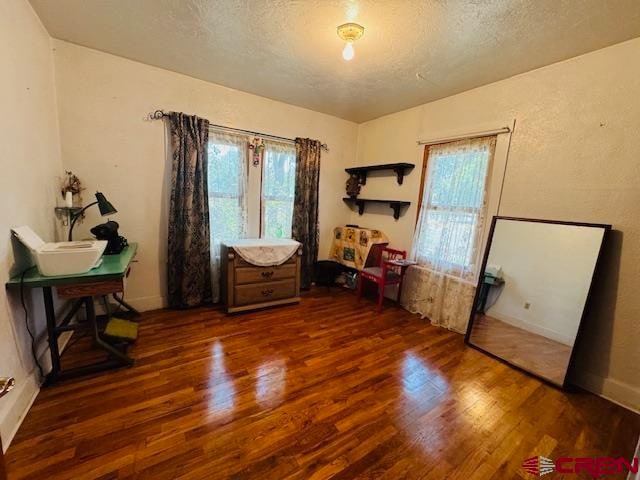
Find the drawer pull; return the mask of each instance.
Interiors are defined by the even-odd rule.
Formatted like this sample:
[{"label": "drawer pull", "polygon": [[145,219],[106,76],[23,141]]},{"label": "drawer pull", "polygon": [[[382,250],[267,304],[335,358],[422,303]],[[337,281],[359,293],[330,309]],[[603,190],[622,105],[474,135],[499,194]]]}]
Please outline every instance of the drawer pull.
[{"label": "drawer pull", "polygon": [[266,279],[270,279],[274,274],[274,271],[263,271],[262,273],[261,271],[261,276]]},{"label": "drawer pull", "polygon": [[274,292],[274,290],[272,289],[265,289],[267,290],[262,290],[262,292],[261,292],[263,296],[267,297],[273,294]]}]

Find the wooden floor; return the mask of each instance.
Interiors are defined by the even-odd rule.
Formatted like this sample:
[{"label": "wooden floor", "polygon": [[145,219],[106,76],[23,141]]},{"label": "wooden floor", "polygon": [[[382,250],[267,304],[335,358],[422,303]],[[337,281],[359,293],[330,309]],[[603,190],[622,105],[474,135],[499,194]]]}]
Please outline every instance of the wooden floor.
[{"label": "wooden floor", "polygon": [[562,385],[568,368],[571,354],[571,347],[534,333],[522,329],[486,315],[477,315],[474,322],[470,340],[472,344],[530,372],[534,372],[556,384]]},{"label": "wooden floor", "polygon": [[217,310],[159,311],[142,315],[139,343],[132,351],[138,362],[134,367],[43,389],[6,454],[11,479],[113,479],[118,478],[179,479],[353,479],[357,478],[416,479],[497,479],[526,478],[519,465],[530,456],[631,456],[640,427],[640,417],[589,393],[566,394],[464,345],[462,336],[433,326],[401,309],[389,305],[377,316],[373,301],[364,300],[358,305],[352,293],[317,290],[306,296],[301,305],[227,317]]}]

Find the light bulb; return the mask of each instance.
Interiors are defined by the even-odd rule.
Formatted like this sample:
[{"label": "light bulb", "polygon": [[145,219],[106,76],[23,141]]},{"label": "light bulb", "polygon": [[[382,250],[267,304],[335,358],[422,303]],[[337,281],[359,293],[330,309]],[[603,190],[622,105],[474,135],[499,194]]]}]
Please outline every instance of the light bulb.
[{"label": "light bulb", "polygon": [[344,59],[344,60],[349,61],[353,59],[355,54],[354,48],[352,42],[347,42],[343,50],[342,55]]}]

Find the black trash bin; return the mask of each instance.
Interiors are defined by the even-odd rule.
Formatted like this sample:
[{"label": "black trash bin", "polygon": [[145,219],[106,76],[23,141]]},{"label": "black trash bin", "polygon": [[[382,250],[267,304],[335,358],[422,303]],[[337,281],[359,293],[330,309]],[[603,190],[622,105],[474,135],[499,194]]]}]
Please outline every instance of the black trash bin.
[{"label": "black trash bin", "polygon": [[335,280],[337,276],[345,270],[344,266],[334,261],[328,260],[322,260],[315,263],[315,277],[314,281],[316,286],[326,286],[329,288],[335,285]]}]

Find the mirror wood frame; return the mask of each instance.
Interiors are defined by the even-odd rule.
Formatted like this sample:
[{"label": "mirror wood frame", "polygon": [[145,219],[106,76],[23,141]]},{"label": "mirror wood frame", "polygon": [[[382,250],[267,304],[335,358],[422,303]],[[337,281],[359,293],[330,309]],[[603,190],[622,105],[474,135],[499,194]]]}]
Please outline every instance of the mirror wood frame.
[{"label": "mirror wood frame", "polygon": [[[493,216],[475,292],[474,299],[464,340],[467,345],[519,370],[535,377],[549,384],[566,390],[570,386],[569,375],[574,366],[576,346],[582,334],[584,321],[587,312],[590,307],[593,291],[594,277],[601,269],[602,259],[604,248],[612,228],[611,224],[604,224],[553,220],[503,216]],[[584,305],[578,324],[577,332],[572,346],[568,364],[564,376],[562,384],[556,383],[535,372],[528,370],[505,359],[472,343],[470,338],[480,297],[480,289],[491,247],[497,220],[519,221],[523,222],[538,223],[597,228],[603,229],[603,235],[597,255],[595,264]]]}]

